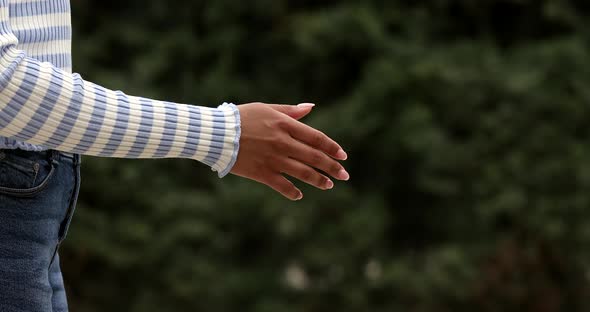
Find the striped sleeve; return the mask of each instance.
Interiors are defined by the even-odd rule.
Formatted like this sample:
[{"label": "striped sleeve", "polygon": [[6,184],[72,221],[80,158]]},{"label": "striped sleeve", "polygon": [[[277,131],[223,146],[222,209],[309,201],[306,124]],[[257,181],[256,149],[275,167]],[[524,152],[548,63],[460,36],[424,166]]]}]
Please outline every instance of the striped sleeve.
[{"label": "striped sleeve", "polygon": [[236,160],[239,147],[240,117],[236,105],[226,103],[216,108],[211,108],[154,100],[127,95],[119,91],[113,91],[84,80],[77,74],[70,74],[48,63],[33,59],[17,48],[18,40],[10,28],[9,19],[8,0],[0,0],[0,136],[6,137],[66,152],[105,157],[134,158],[188,158],[197,160],[209,166],[222,177],[228,174]]}]

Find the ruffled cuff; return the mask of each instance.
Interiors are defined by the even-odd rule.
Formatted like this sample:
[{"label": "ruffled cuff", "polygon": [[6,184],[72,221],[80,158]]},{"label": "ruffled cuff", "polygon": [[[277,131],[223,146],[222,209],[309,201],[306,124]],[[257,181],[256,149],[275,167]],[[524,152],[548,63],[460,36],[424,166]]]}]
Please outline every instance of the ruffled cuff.
[{"label": "ruffled cuff", "polygon": [[224,103],[217,108],[223,117],[224,121],[224,126],[223,145],[212,145],[211,147],[214,152],[219,154],[220,156],[216,163],[211,166],[213,171],[218,172],[219,179],[225,177],[231,170],[235,164],[238,155],[241,130],[241,123],[240,114],[237,106],[231,103]]}]

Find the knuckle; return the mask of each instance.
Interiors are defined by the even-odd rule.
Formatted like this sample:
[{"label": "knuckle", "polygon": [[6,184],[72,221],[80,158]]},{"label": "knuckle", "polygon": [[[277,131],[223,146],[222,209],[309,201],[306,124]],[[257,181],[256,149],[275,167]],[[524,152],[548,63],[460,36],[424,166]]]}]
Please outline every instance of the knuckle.
[{"label": "knuckle", "polygon": [[318,174],[318,175],[315,180],[315,182],[314,184],[319,187],[323,187],[327,182],[327,178],[324,177]]},{"label": "knuckle", "polygon": [[274,178],[269,181],[269,186],[270,186],[276,190],[281,193],[287,193],[289,189],[289,186],[287,185],[281,180],[277,178]]},{"label": "knuckle", "polygon": [[311,154],[311,160],[313,164],[318,164],[322,162],[324,157],[323,156],[323,155],[318,152],[315,152]]},{"label": "knuckle", "polygon": [[280,192],[286,194],[291,194],[293,193],[292,189],[294,188],[290,186],[283,183],[281,185],[280,183],[279,190]]},{"label": "knuckle", "polygon": [[289,143],[283,138],[278,138],[274,143],[275,148],[279,151],[285,152],[286,151],[289,149]]},{"label": "knuckle", "polygon": [[288,129],[289,125],[289,121],[285,118],[278,118],[274,123],[274,127],[275,129],[284,130]]},{"label": "knuckle", "polygon": [[284,196],[292,200],[296,200],[299,196],[299,192],[297,188],[290,182],[280,175],[276,175],[268,178],[265,184],[266,184],[273,189]]},{"label": "knuckle", "polygon": [[307,181],[312,181],[313,178],[315,173],[310,170],[304,170],[301,174],[301,176],[302,180]]},{"label": "knuckle", "polygon": [[281,186],[280,191],[283,194],[288,197],[293,199],[297,197],[298,197],[298,192],[296,188],[292,185],[288,184],[285,184]]},{"label": "knuckle", "polygon": [[323,145],[325,141],[323,133],[319,132],[317,133],[315,133],[312,138],[312,144],[314,144],[314,146],[321,146]]},{"label": "knuckle", "polygon": [[282,175],[278,174],[277,174],[274,179],[274,183],[278,186],[278,188],[284,191],[284,190],[288,190],[290,186],[290,184]]},{"label": "knuckle", "polygon": [[337,153],[340,149],[340,147],[339,146],[335,144],[331,144],[330,148],[329,149],[329,153],[333,155]]},{"label": "knuckle", "polygon": [[334,175],[339,173],[341,169],[341,168],[340,164],[339,164],[335,163],[337,164],[332,164],[330,167],[329,172]]}]

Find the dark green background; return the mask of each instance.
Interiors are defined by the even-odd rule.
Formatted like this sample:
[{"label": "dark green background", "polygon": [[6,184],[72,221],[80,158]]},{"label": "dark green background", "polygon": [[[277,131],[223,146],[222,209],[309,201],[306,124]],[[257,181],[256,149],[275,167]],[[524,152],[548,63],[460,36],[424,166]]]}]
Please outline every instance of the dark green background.
[{"label": "dark green background", "polygon": [[83,163],[83,189],[69,237],[61,252],[72,311],[243,311],[247,312],[352,311],[589,311],[590,303],[590,6],[588,1],[531,0],[342,1],[268,0],[150,0],[74,0],[74,69],[90,80],[127,93],[213,107],[223,102],[318,103],[312,115],[304,120],[338,140],[349,153],[350,183],[338,183],[333,191],[323,192],[304,186],[305,200],[293,204],[261,185],[233,176],[219,180],[206,166],[190,160],[119,160],[85,157]]}]

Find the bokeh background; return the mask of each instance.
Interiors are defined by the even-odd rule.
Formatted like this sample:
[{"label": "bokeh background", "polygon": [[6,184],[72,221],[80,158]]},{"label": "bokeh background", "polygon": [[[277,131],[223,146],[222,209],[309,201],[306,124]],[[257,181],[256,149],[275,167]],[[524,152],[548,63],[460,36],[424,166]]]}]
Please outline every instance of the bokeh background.
[{"label": "bokeh background", "polygon": [[124,0],[74,0],[74,69],[90,80],[131,94],[212,107],[224,102],[318,103],[312,115],[304,120],[338,140],[349,153],[350,183],[338,183],[333,191],[323,192],[303,186],[306,198],[293,204],[261,185],[233,176],[220,179],[205,166],[190,160],[119,160],[85,157],[83,161],[83,188],[73,225],[61,253],[72,311],[233,311],[256,312],[393,311],[590,311],[590,2],[570,0],[450,0],[416,1],[388,0],[339,1],[281,0]]}]

